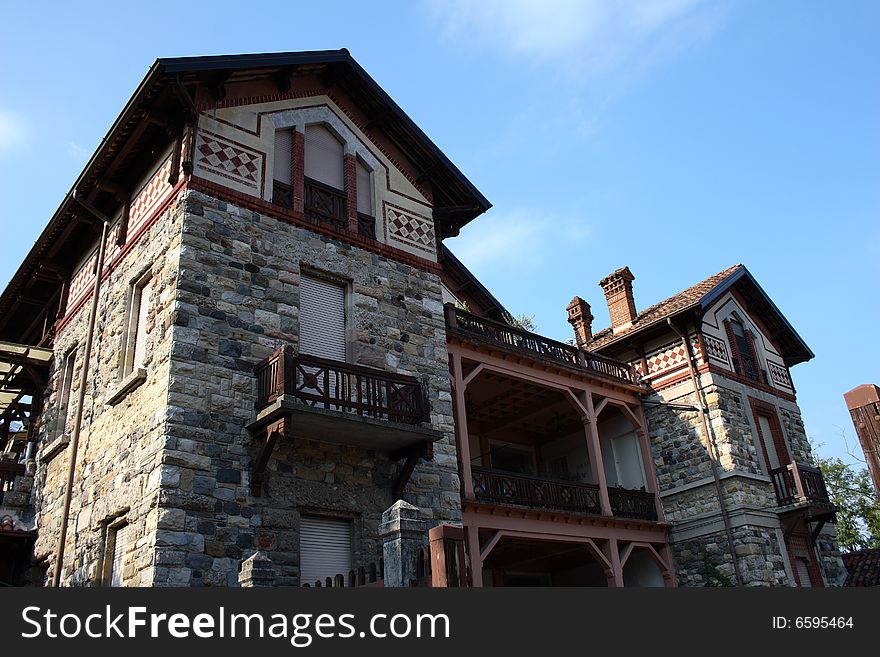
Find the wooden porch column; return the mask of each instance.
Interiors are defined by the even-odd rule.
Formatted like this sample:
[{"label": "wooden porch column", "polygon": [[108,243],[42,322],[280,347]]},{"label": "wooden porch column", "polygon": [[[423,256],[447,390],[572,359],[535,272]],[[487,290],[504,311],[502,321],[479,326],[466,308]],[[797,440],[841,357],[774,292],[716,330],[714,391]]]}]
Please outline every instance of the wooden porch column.
[{"label": "wooden porch column", "polygon": [[461,354],[451,350],[450,354],[452,361],[453,369],[455,425],[455,429],[459,459],[461,466],[463,493],[466,499],[474,499],[473,481],[470,458],[469,438],[465,400],[465,387],[461,359]]},{"label": "wooden porch column", "polygon": [[671,588],[677,587],[677,579],[675,571],[675,564],[671,548],[668,543],[665,543],[661,549],[660,554],[668,565],[668,570],[664,570],[663,577],[665,586]]},{"label": "wooden porch column", "polygon": [[612,566],[611,572],[608,578],[608,583],[610,587],[624,587],[623,569],[621,564],[619,548],[617,539],[612,538],[607,541],[605,545],[605,552]]},{"label": "wooden porch column", "polygon": [[467,551],[469,555],[471,575],[471,587],[483,587],[482,572],[482,562],[480,544],[479,540],[478,527],[474,525],[467,525],[466,530]]},{"label": "wooden porch column", "polygon": [[588,411],[588,416],[582,418],[584,424],[590,458],[593,465],[593,475],[599,487],[600,501],[603,515],[609,516],[613,515],[609,498],[607,481],[605,473],[597,425],[597,419],[591,393],[586,392],[581,395],[581,400]]},{"label": "wooden porch column", "polygon": [[638,409],[637,418],[639,421],[639,425],[636,429],[636,433],[638,438],[645,470],[645,475],[648,489],[654,496],[658,521],[664,522],[664,515],[662,503],[659,494],[659,485],[657,480],[656,471],[648,437],[646,420],[643,407],[640,405]]}]

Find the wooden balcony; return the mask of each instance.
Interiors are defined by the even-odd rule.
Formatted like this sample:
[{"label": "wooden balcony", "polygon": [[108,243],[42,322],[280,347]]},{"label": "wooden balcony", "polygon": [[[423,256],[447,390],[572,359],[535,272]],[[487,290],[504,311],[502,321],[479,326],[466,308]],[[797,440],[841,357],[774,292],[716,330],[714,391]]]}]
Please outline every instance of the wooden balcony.
[{"label": "wooden balcony", "polygon": [[475,497],[477,501],[501,504],[510,504],[532,508],[601,515],[601,505],[598,485],[557,480],[473,466],[472,471]]},{"label": "wooden balcony", "polygon": [[807,503],[814,503],[822,505],[832,505],[831,501],[827,491],[823,476],[819,468],[796,462],[793,462],[782,467],[771,470],[770,475],[772,480],[779,505],[784,506]]},{"label": "wooden balcony", "polygon": [[277,350],[256,366],[257,394],[255,405],[257,417],[249,427],[255,431],[284,416],[292,417],[295,435],[323,441],[359,445],[386,451],[398,450],[417,442],[434,441],[442,437],[441,433],[422,425],[429,422],[429,409],[423,387],[417,379],[361,366],[305,355],[296,355],[289,345]]},{"label": "wooden balcony", "polygon": [[608,491],[613,515],[617,517],[653,521],[658,521],[655,497],[652,493],[639,490],[632,490],[613,487],[609,487]]},{"label": "wooden balcony", "polygon": [[446,304],[446,324],[448,333],[463,339],[475,340],[533,359],[547,361],[582,370],[629,385],[639,385],[632,368],[627,364],[560,342],[499,322],[480,317],[458,308],[451,304]]},{"label": "wooden balcony", "polygon": [[342,191],[314,180],[306,178],[304,182],[304,214],[307,219],[319,224],[326,224],[338,230],[343,231],[347,230],[346,203],[346,194]]}]

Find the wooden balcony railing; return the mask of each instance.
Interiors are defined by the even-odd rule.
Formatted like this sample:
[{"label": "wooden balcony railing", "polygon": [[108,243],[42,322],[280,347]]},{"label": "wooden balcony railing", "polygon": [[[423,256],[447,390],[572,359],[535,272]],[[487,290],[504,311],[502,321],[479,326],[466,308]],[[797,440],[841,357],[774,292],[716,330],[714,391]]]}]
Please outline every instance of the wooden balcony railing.
[{"label": "wooden balcony railing", "polygon": [[601,506],[598,485],[563,481],[478,467],[472,467],[472,474],[476,500],[505,504],[513,504],[535,508],[595,514],[601,514]]},{"label": "wooden balcony railing", "polygon": [[734,369],[740,374],[751,380],[763,383],[768,383],[765,370],[761,369],[755,359],[749,354],[740,353],[734,359]]},{"label": "wooden balcony railing", "polygon": [[823,504],[831,504],[828,493],[821,470],[815,467],[797,462],[793,462],[782,467],[771,470],[770,475],[772,479],[777,499],[780,506],[808,502],[815,502]]},{"label": "wooden balcony railing", "polygon": [[652,493],[644,491],[609,487],[608,491],[613,515],[617,517],[629,518],[653,521],[657,521],[658,519],[655,501],[655,497]]},{"label": "wooden balcony railing", "polygon": [[306,178],[304,182],[304,214],[307,219],[320,224],[328,224],[338,230],[344,231],[347,227],[346,208],[346,196],[344,192],[314,180]]},{"label": "wooden balcony railing", "polygon": [[277,350],[256,366],[257,388],[256,409],[263,409],[283,395],[289,395],[312,407],[346,412],[368,417],[409,424],[417,424],[427,421],[427,404],[420,382],[415,378],[307,355],[295,355],[291,347],[287,346]]},{"label": "wooden balcony railing", "polygon": [[635,375],[632,368],[627,364],[560,342],[499,322],[480,317],[460,309],[451,304],[446,304],[446,321],[448,329],[471,334],[513,351],[556,361],[570,366],[592,371],[630,383],[636,383]]},{"label": "wooden balcony railing", "polygon": [[16,477],[24,475],[26,470],[25,465],[26,464],[0,460],[0,504],[2,504],[5,493],[9,491],[13,490],[14,482]]}]

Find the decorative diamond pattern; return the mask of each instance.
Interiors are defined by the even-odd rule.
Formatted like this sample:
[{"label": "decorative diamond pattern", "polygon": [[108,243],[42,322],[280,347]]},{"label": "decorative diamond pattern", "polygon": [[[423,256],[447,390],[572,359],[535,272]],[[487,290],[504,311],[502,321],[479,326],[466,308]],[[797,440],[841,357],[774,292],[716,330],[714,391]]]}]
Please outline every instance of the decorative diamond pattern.
[{"label": "decorative diamond pattern", "polygon": [[428,218],[412,214],[408,214],[396,209],[388,208],[386,213],[389,236],[394,240],[398,241],[424,251],[432,252],[435,246],[435,236],[433,224]]},{"label": "decorative diamond pattern", "polygon": [[197,165],[204,171],[238,183],[252,189],[258,189],[260,181],[263,154],[229,142],[211,133],[201,132],[197,144]]}]

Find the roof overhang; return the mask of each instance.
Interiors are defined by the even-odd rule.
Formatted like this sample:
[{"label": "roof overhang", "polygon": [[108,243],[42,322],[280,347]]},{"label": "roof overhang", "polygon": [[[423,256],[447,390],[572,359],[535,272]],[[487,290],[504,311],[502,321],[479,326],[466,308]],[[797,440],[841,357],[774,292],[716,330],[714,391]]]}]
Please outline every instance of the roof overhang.
[{"label": "roof overhang", "polygon": [[[418,178],[430,184],[439,236],[453,236],[472,219],[489,209],[492,205],[353,58],[346,49],[337,50],[200,57],[160,58],[154,62],[41,234],[0,297],[0,339],[37,343],[41,337],[28,328],[40,323],[40,312],[53,301],[85,250],[94,246],[100,228],[96,219],[80,208],[73,198],[73,192],[106,215],[113,218],[122,206],[119,193],[137,184],[160,150],[168,147],[187,121],[192,121],[196,108],[193,100],[200,88],[216,94],[218,89],[236,82],[270,79],[281,89],[298,75],[318,76],[326,88],[338,87],[407,159]],[[36,286],[33,281],[39,273],[45,279]]]},{"label": "roof overhang", "polygon": [[44,386],[53,355],[52,350],[48,349],[6,342],[0,342],[0,418],[8,418],[8,411],[25,396],[30,396],[38,392]]},{"label": "roof overhang", "polygon": [[759,318],[769,333],[768,338],[779,348],[786,366],[790,367],[814,358],[814,354],[748,270],[745,266],[740,266],[701,298],[699,302],[700,311],[705,312],[728,291],[735,289],[739,297],[746,305],[745,309]]}]

